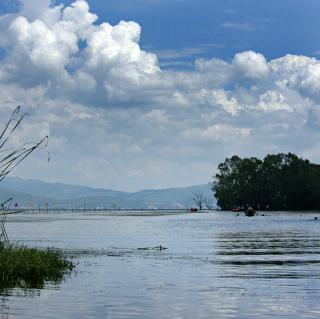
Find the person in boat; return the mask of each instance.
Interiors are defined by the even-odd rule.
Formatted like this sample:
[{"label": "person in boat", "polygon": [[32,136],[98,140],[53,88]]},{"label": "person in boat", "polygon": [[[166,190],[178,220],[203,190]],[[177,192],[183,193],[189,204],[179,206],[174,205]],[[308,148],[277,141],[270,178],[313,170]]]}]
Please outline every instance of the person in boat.
[{"label": "person in boat", "polygon": [[255,211],[250,205],[245,211],[246,216],[254,216],[255,215]]}]

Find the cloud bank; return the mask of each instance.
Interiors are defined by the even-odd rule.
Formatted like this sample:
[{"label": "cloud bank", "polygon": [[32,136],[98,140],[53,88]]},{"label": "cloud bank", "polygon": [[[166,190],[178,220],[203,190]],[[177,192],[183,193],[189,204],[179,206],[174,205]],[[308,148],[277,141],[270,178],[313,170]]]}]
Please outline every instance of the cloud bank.
[{"label": "cloud bank", "polygon": [[52,161],[49,166],[42,160],[40,155],[20,168],[16,173],[26,177],[36,177],[52,180],[130,190],[202,183],[210,181],[218,163],[233,154],[263,156],[269,152],[283,152],[292,151],[316,161],[320,160],[318,148],[320,117],[320,61],[312,57],[289,55],[269,61],[261,53],[250,51],[237,53],[230,62],[215,58],[195,60],[193,70],[173,70],[161,68],[157,55],[143,49],[139,43],[141,28],[135,21],[121,21],[116,25],[97,22],[98,16],[90,11],[88,3],[83,0],[78,0],[66,7],[62,5],[52,6],[48,0],[35,1],[23,0],[20,12],[0,17],[1,33],[0,47],[6,52],[0,63],[0,113],[2,118],[6,117],[9,109],[18,104],[25,105],[33,114],[13,143],[22,142],[25,135],[32,140],[49,133]]}]

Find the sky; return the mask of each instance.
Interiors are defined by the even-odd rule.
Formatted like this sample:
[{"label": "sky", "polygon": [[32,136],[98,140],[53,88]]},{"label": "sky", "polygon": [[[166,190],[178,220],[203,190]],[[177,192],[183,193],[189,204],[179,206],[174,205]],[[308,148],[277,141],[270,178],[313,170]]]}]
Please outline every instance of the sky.
[{"label": "sky", "polygon": [[28,178],[130,191],[152,188],[186,186],[211,182],[219,163],[232,155],[264,157],[268,153],[293,152],[316,163],[320,162],[320,22],[318,15],[320,4],[318,0],[160,0],[79,0],[75,1],[25,0],[1,0],[0,5],[0,124],[4,124],[14,106],[20,105],[30,114],[11,138],[12,148],[49,134],[50,163],[42,149],[36,152],[14,171],[13,175]]}]

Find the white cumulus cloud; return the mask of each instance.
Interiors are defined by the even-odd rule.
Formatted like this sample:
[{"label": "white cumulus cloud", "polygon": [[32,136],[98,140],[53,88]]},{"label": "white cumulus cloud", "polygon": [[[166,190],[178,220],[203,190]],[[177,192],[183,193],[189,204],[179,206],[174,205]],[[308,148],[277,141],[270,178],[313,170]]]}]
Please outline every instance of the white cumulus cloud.
[{"label": "white cumulus cloud", "polygon": [[161,187],[194,184],[209,181],[218,163],[233,154],[264,156],[266,152],[290,151],[309,155],[320,160],[320,152],[316,151],[319,139],[320,115],[320,61],[306,56],[288,55],[269,61],[260,53],[249,51],[238,53],[229,61],[216,58],[208,59],[196,59],[192,71],[161,69],[156,54],[142,49],[140,45],[141,26],[133,21],[121,21],[115,25],[105,22],[98,22],[98,16],[90,11],[88,3],[83,0],[78,0],[68,6],[52,4],[48,0],[35,1],[23,0],[21,12],[0,17],[1,35],[0,45],[6,52],[0,63],[0,116],[5,119],[10,109],[17,104],[25,105],[33,116],[28,119],[32,123],[23,128],[14,143],[22,142],[25,135],[36,139],[45,134],[50,134],[52,161],[49,166],[39,159],[16,172],[30,178],[35,174],[49,180],[86,184],[132,190],[149,187]]},{"label": "white cumulus cloud", "polygon": [[270,68],[265,58],[262,54],[251,51],[248,51],[236,54],[233,60],[233,64],[236,70],[239,74],[239,76],[249,80],[255,80],[266,79],[269,74],[269,70]]}]

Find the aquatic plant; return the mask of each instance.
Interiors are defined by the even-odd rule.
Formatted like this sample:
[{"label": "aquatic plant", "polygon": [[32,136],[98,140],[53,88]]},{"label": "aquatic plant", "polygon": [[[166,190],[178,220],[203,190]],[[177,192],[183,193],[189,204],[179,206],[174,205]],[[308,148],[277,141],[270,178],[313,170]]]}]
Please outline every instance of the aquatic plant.
[{"label": "aquatic plant", "polygon": [[[0,182],[20,163],[35,150],[39,148],[45,149],[47,146],[48,136],[43,137],[40,141],[36,142],[27,142],[23,144],[16,148],[7,147],[7,144],[10,138],[19,126],[28,113],[21,113],[21,107],[17,106],[13,111],[9,119],[4,126],[3,130],[0,133]],[[0,241],[7,245],[9,244],[9,239],[6,232],[5,225],[6,219],[8,214],[13,214],[23,212],[22,210],[11,211],[10,206],[12,198],[11,198],[6,201],[0,205]],[[51,159],[48,151],[48,161]]]},{"label": "aquatic plant", "polygon": [[[0,182],[20,163],[29,155],[35,150],[42,147],[47,148],[48,136],[43,137],[40,141],[36,142],[27,142],[20,146],[14,149],[9,148],[5,148],[11,136],[16,130],[28,113],[21,113],[21,107],[17,106],[13,111],[10,118],[5,125],[0,135],[0,151],[1,155],[0,162]],[[48,154],[48,160],[50,160],[49,152]]]},{"label": "aquatic plant", "polygon": [[[71,272],[75,265],[66,259],[59,251],[53,248],[42,249],[30,248],[23,246],[11,245],[5,229],[5,222],[8,214],[13,214],[23,212],[23,210],[10,210],[10,204],[11,198],[0,205],[0,268],[0,292],[6,289],[15,287],[28,288],[42,288],[46,282],[57,282],[63,279],[64,275]],[[0,182],[20,163],[35,150],[39,148],[46,149],[48,138],[47,135],[38,142],[29,142],[25,143],[19,147],[12,149],[7,147],[8,140],[28,113],[20,113],[22,107],[18,106],[13,111],[10,118],[0,133]],[[48,160],[51,159],[48,152]]]},{"label": "aquatic plant", "polygon": [[59,250],[52,248],[42,249],[11,245],[7,246],[0,242],[0,291],[5,289],[18,287],[23,288],[42,288],[46,282],[51,282],[55,283],[62,280],[64,276],[70,273],[75,267],[73,263],[65,258]]}]

